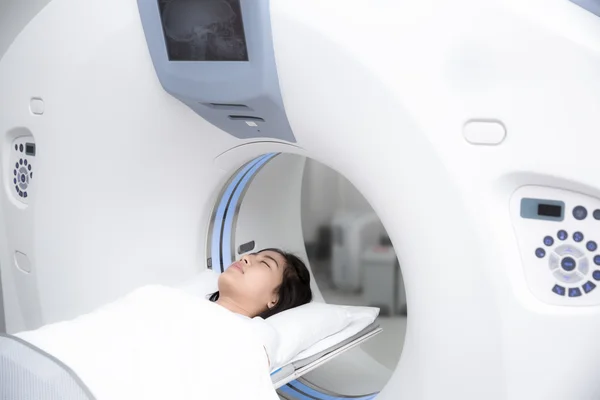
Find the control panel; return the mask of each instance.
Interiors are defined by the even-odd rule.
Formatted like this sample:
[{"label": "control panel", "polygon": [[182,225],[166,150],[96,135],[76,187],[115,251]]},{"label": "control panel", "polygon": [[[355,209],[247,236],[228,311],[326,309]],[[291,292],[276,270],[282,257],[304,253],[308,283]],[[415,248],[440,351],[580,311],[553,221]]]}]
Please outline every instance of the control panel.
[{"label": "control panel", "polygon": [[31,196],[31,184],[34,178],[35,157],[36,153],[36,146],[31,136],[20,136],[13,140],[10,150],[10,163],[7,171],[9,174],[9,185],[10,191],[15,199],[21,203],[28,204]]},{"label": "control panel", "polygon": [[535,186],[525,186],[515,192],[511,201],[511,216],[519,244],[524,271],[528,286],[535,296],[546,303],[561,305],[600,305],[600,253],[599,249],[600,237],[600,200],[580,193],[554,188]]}]

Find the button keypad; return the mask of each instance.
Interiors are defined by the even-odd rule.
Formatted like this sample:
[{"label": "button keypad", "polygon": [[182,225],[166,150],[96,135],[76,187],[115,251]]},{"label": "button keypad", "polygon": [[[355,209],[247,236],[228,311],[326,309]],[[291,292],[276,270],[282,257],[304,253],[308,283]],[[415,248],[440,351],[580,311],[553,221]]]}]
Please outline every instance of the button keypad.
[{"label": "button keypad", "polygon": [[[589,294],[596,289],[597,284],[592,281],[600,282],[600,254],[594,254],[598,249],[597,242],[590,238],[584,242],[585,236],[583,232],[577,231],[571,233],[561,229],[554,235],[545,235],[541,241],[543,245],[535,249],[535,256],[540,259],[547,259],[548,267],[557,283],[550,290],[557,295],[573,298]],[[573,215],[583,219],[587,218],[587,209],[573,210]],[[574,243],[569,243],[570,237]]]}]

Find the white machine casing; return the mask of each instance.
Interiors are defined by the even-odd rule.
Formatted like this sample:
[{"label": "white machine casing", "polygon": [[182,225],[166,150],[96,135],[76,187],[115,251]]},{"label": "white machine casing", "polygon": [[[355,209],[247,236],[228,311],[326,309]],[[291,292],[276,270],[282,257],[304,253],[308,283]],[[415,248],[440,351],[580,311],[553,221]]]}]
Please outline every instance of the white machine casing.
[{"label": "white machine casing", "polygon": [[[591,215],[600,198],[598,151],[600,147],[600,22],[597,16],[565,0],[416,0],[412,1],[304,0],[272,1],[270,7],[274,48],[285,111],[297,142],[236,138],[208,123],[162,88],[152,64],[135,0],[53,0],[43,7],[28,1],[8,2],[14,13],[0,13],[0,38],[10,36],[10,45],[0,55],[0,123],[3,194],[0,198],[0,260],[7,331],[16,332],[75,317],[147,283],[176,284],[206,268],[208,231],[216,199],[232,174],[243,164],[263,154],[277,151],[312,158],[340,172],[364,195],[382,221],[398,255],[405,284],[409,318],[401,359],[394,372],[362,363],[365,354],[340,360],[330,372],[315,371],[312,382],[350,394],[382,389],[376,399],[588,400],[600,398],[600,289],[576,298],[552,294],[553,275],[546,261],[531,256],[544,236],[562,229],[596,238],[600,225]],[[258,244],[302,249],[301,233],[287,234],[286,229],[300,227],[298,208],[289,209],[288,220],[271,220],[264,227],[249,215],[239,215],[240,244],[245,242],[253,229],[261,230]],[[35,142],[34,173],[26,202],[14,196],[14,141],[20,137]],[[565,202],[564,221],[520,220],[517,207],[521,196]],[[293,168],[288,177],[269,187],[274,194],[298,187],[302,168]],[[569,218],[575,205],[588,206],[589,216],[583,222]],[[597,266],[589,264],[588,280]],[[286,205],[299,208],[300,200]]]}]

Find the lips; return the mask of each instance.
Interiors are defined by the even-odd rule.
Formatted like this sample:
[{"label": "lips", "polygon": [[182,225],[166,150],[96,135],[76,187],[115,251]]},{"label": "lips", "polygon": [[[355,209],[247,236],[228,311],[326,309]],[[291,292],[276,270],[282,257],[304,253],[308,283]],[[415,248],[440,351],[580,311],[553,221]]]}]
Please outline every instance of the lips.
[{"label": "lips", "polygon": [[242,264],[241,262],[237,262],[233,264],[232,263],[231,267],[236,269],[238,270],[242,273],[244,273],[242,266]]}]

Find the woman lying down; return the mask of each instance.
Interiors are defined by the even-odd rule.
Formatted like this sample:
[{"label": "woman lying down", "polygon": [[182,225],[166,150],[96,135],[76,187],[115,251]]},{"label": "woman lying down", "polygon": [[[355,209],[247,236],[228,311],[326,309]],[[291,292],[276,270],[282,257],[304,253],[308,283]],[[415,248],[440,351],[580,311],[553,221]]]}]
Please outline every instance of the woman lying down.
[{"label": "woman lying down", "polygon": [[74,372],[97,400],[201,399],[255,399],[265,400],[278,398],[271,382],[269,352],[278,342],[275,331],[265,322],[266,318],[288,309],[310,302],[312,298],[309,272],[304,263],[295,256],[276,249],[267,249],[241,258],[218,277],[218,290],[208,300],[174,288],[158,286],[147,286],[93,312],[69,321],[49,325],[36,330],[15,335],[59,360]]}]

